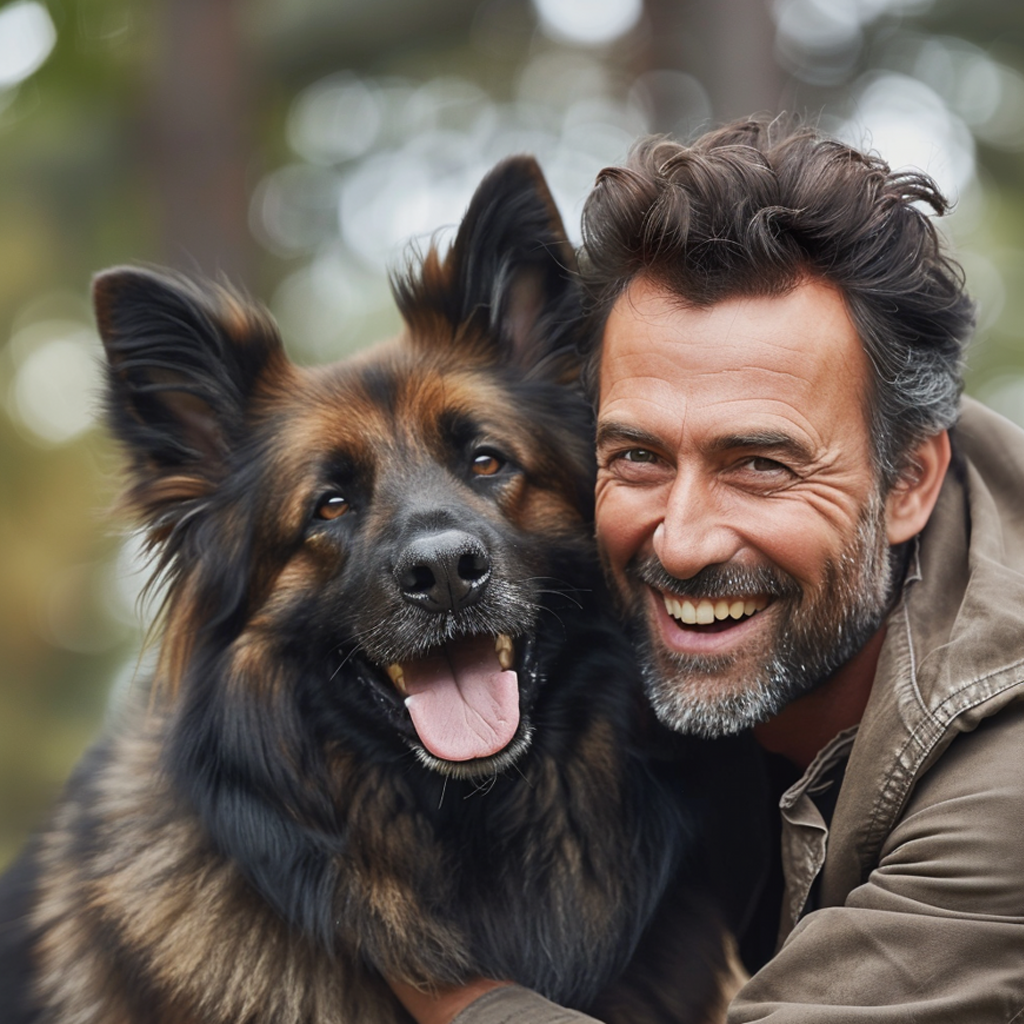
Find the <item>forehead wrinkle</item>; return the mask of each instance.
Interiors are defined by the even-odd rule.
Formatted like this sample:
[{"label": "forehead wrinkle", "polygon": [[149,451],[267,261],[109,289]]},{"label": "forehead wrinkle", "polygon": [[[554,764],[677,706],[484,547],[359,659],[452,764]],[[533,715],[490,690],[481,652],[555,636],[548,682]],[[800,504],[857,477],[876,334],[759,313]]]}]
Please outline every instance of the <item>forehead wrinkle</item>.
[{"label": "forehead wrinkle", "polygon": [[[794,427],[817,439],[819,431],[814,425],[811,417],[804,409],[802,404],[804,397],[791,388],[788,395],[743,392],[706,397],[699,394],[688,396],[686,404],[693,403],[693,408],[730,414],[734,406],[739,409],[735,434],[779,433],[792,436]],[[781,428],[775,425],[781,417],[784,422]]]}]

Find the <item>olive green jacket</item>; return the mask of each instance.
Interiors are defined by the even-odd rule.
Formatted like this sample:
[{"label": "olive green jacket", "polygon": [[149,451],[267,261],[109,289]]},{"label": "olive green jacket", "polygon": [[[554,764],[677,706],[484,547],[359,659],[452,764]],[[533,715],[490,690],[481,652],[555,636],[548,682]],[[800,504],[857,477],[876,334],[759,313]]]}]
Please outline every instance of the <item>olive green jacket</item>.
[{"label": "olive green jacket", "polygon": [[[778,953],[744,986],[728,1008],[728,1024],[771,1020],[772,1024],[852,1024],[1024,1022],[1024,432],[966,398],[954,441],[954,461],[928,525],[919,539],[898,605],[890,615],[871,697],[859,727],[835,738],[781,800],[785,889]],[[460,1014],[456,1024],[495,1024],[512,1020],[538,1024],[565,1024],[589,1020],[514,986],[486,995]],[[808,795],[835,760],[849,755],[848,766],[829,829]],[[816,910],[802,914],[811,883],[821,873]]]}]

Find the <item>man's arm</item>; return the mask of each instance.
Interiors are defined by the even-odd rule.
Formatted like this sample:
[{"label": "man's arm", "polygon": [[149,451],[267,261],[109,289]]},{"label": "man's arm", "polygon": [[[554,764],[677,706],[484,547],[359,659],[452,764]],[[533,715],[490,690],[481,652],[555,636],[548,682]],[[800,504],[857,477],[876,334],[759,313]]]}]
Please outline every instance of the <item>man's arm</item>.
[{"label": "man's arm", "polygon": [[484,978],[477,978],[459,987],[442,989],[434,993],[426,993],[406,983],[388,979],[388,983],[395,995],[413,1018],[420,1024],[450,1024],[463,1009],[483,995],[496,989],[505,987],[509,984]]},{"label": "man's arm", "polygon": [[390,986],[407,1011],[420,1024],[512,1024],[516,1022],[530,1022],[536,1024],[598,1024],[593,1018],[559,1006],[531,991],[516,985],[483,979],[477,979],[457,988],[444,990],[434,995],[426,994],[404,983],[389,981]]}]

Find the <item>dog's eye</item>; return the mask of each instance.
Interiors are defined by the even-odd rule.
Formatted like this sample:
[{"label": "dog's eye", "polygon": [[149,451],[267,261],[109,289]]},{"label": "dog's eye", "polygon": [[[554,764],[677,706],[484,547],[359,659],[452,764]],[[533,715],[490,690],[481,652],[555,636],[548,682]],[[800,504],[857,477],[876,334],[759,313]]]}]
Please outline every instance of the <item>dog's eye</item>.
[{"label": "dog's eye", "polygon": [[472,470],[475,475],[482,476],[490,476],[495,474],[506,464],[501,458],[490,452],[480,452],[472,459]]},{"label": "dog's eye", "polygon": [[327,492],[318,499],[316,510],[316,518],[327,520],[334,520],[345,514],[349,509],[349,503],[339,492]]}]

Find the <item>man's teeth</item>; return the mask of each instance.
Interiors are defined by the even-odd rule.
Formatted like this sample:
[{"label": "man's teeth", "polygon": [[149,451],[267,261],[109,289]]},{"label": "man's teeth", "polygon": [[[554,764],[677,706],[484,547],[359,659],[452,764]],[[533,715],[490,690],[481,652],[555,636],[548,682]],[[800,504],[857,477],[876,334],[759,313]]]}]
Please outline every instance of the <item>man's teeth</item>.
[{"label": "man's teeth", "polygon": [[763,596],[744,599],[737,598],[701,599],[695,603],[689,600],[676,598],[667,594],[663,594],[666,611],[669,615],[685,624],[694,624],[705,625],[731,618],[737,620],[763,610],[768,604],[768,598]]},{"label": "man's teeth", "polygon": [[500,665],[503,670],[507,670],[511,669],[514,659],[514,650],[512,640],[509,636],[503,634],[496,636],[495,643],[495,649],[498,659]]},{"label": "man's teeth", "polygon": [[[500,667],[504,670],[511,670],[514,660],[514,648],[512,638],[502,633],[495,638],[495,650]],[[401,664],[396,662],[386,666],[386,672],[398,691],[404,695],[408,693],[404,678],[404,672]]]}]

